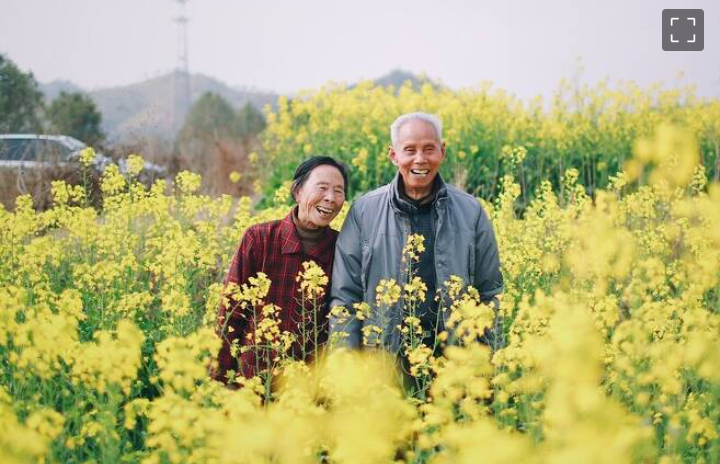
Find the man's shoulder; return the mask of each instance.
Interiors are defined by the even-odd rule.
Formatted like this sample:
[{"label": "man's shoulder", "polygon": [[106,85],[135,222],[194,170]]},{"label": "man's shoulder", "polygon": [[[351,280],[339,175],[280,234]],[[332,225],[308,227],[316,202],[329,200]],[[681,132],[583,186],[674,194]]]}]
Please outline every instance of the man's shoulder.
[{"label": "man's shoulder", "polygon": [[478,198],[453,186],[448,185],[447,187],[451,213],[464,218],[471,223],[485,227],[489,224],[489,216],[481,204]]},{"label": "man's shoulder", "polygon": [[387,184],[366,193],[354,200],[351,206],[356,209],[364,210],[370,207],[374,207],[378,204],[387,200],[387,194],[391,184]]},{"label": "man's shoulder", "polygon": [[446,184],[447,193],[449,198],[455,203],[457,203],[464,208],[468,208],[472,210],[481,211],[482,209],[481,205],[477,198],[470,194],[450,184]]}]

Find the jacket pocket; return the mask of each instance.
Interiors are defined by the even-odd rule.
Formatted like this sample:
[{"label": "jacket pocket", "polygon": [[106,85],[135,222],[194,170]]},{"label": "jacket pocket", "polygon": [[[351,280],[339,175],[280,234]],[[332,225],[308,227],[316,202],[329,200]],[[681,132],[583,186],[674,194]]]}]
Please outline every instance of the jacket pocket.
[{"label": "jacket pocket", "polygon": [[474,285],[475,279],[475,243],[468,243],[468,264],[469,268],[468,270],[469,282],[467,282],[467,285]]},{"label": "jacket pocket", "polygon": [[363,241],[362,244],[361,276],[361,281],[364,295],[367,295],[367,286],[368,276],[370,269],[370,265],[372,257],[372,247],[370,241]]}]

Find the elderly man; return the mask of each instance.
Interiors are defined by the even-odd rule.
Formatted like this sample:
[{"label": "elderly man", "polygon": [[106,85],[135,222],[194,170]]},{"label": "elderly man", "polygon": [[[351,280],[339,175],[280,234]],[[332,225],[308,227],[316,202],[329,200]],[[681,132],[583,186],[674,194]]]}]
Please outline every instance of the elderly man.
[{"label": "elderly man", "polygon": [[[435,298],[437,289],[452,276],[458,276],[478,290],[483,301],[491,302],[503,289],[497,245],[491,223],[476,198],[445,183],[438,171],[445,157],[441,123],[437,117],[423,113],[411,113],[399,117],[391,126],[391,142],[388,155],[398,171],[392,182],[362,196],[353,203],[338,238],[335,252],[330,307],[343,306],[351,316],[331,318],[331,334],[340,345],[358,349],[362,344],[362,329],[366,324],[381,327],[381,341],[385,348],[393,352],[400,351],[401,335],[397,328],[402,320],[402,309],[396,305],[386,314],[380,314],[375,303],[378,284],[384,279],[392,279],[401,284],[407,280],[406,264],[402,261],[403,248],[410,233],[424,236],[425,250],[414,265],[414,274],[422,278],[427,287],[426,297],[417,308],[416,314],[421,321],[427,346],[434,346],[434,334],[443,329],[445,314],[438,315],[438,303]],[[354,303],[367,302],[372,308],[367,318],[355,317]]]}]

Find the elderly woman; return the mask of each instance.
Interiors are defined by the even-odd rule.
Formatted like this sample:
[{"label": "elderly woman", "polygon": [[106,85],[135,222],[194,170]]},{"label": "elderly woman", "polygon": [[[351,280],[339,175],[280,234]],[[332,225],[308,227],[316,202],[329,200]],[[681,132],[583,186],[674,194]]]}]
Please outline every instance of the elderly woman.
[{"label": "elderly woman", "polygon": [[[345,167],[330,157],[317,156],[300,163],[295,172],[292,187],[292,194],[297,204],[283,219],[254,225],[247,230],[232,261],[225,285],[233,283],[238,285],[247,284],[249,279],[261,272],[267,275],[271,282],[269,293],[264,300],[264,304],[273,304],[279,307],[280,330],[295,333],[300,341],[293,347],[292,354],[299,358],[318,347],[307,344],[321,343],[327,339],[327,327],[323,324],[309,327],[301,320],[308,309],[302,307],[302,301],[296,276],[303,270],[303,263],[312,260],[320,266],[329,278],[332,274],[332,269],[335,244],[338,233],[329,227],[330,222],[337,216],[344,204],[348,181],[348,175]],[[223,382],[228,382],[228,370],[249,378],[258,373],[258,366],[262,369],[266,367],[250,347],[251,343],[247,335],[253,332],[258,321],[252,319],[252,312],[231,299],[229,304],[220,306],[218,318],[220,333],[223,343],[218,359],[218,367],[213,376]],[[323,302],[321,310],[323,314],[315,315],[310,321],[325,321],[327,305]],[[311,341],[301,339],[309,331],[318,331]],[[230,349],[237,339],[238,349]]]}]

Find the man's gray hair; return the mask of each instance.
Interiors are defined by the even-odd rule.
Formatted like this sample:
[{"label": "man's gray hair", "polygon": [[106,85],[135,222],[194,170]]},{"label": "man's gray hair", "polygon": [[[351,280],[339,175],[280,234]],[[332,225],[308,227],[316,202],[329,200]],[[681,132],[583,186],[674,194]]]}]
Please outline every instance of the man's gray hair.
[{"label": "man's gray hair", "polygon": [[395,146],[398,140],[398,135],[401,127],[406,123],[413,120],[418,120],[423,121],[432,125],[439,141],[442,142],[442,122],[434,115],[421,112],[415,112],[413,113],[409,113],[400,116],[390,125],[391,139],[392,146]]}]

